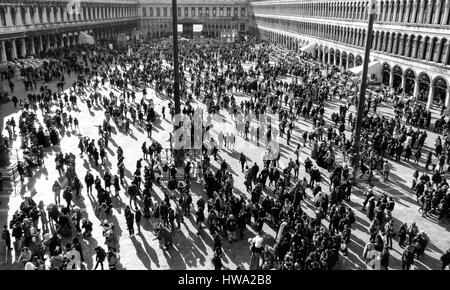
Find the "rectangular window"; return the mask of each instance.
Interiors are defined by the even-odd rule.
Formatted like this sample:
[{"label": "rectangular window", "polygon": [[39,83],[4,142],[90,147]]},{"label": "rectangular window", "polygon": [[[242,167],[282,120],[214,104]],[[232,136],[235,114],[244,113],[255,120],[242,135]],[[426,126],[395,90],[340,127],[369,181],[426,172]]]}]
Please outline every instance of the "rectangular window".
[{"label": "rectangular window", "polygon": [[177,12],[177,16],[180,17],[181,17],[181,9],[179,6],[177,9],[178,14]]},{"label": "rectangular window", "polygon": [[198,8],[198,13],[199,17],[202,17],[203,15],[203,11],[201,7]]},{"label": "rectangular window", "polygon": [[222,17],[224,16],[224,9],[222,8],[220,8],[220,12],[219,16]]},{"label": "rectangular window", "polygon": [[227,17],[231,17],[231,8],[228,7],[227,10]]},{"label": "rectangular window", "polygon": [[187,17],[188,17],[188,8],[186,8],[188,7],[184,8],[184,16]]},{"label": "rectangular window", "polygon": [[195,8],[191,8],[191,17],[195,17]]},{"label": "rectangular window", "polygon": [[238,17],[238,8],[234,8],[234,17]]},{"label": "rectangular window", "polygon": [[216,17],[217,15],[217,13],[216,8],[213,8],[212,11],[213,17]]},{"label": "rectangular window", "polygon": [[210,12],[209,8],[206,8],[205,11],[206,16],[209,17],[210,16]]},{"label": "rectangular window", "polygon": [[159,6],[156,10],[156,16],[159,17],[160,17],[160,10]]},{"label": "rectangular window", "polygon": [[246,16],[246,12],[245,8],[242,8],[241,11],[241,16],[244,17]]},{"label": "rectangular window", "polygon": [[167,17],[167,8],[164,8],[163,13],[164,17]]}]

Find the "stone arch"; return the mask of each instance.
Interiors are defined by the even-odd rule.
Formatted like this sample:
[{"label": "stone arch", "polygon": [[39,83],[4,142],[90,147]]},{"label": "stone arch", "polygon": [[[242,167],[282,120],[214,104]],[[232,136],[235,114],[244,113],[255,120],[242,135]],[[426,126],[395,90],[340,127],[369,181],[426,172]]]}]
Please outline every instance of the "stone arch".
[{"label": "stone arch", "polygon": [[433,81],[433,104],[442,105],[440,106],[445,105],[446,101],[449,96],[447,95],[449,94],[448,89],[448,83],[446,79],[440,76],[437,76]]},{"label": "stone arch", "polygon": [[391,69],[389,64],[387,63],[383,63],[382,66],[382,82],[385,86],[389,86],[390,85],[390,81]]},{"label": "stone arch", "polygon": [[431,80],[428,74],[424,72],[423,72],[419,74],[418,79],[418,100],[423,102],[427,102],[428,100],[429,92],[431,88]]},{"label": "stone arch", "polygon": [[403,69],[399,66],[397,65],[393,67],[393,85],[392,83],[393,88],[397,89],[401,86],[403,78]]},{"label": "stone arch", "polygon": [[354,55],[351,52],[348,57],[348,67],[349,69],[354,67],[355,65]]},{"label": "stone arch", "polygon": [[416,73],[411,69],[409,68],[405,70],[404,77],[404,92],[408,95],[412,96],[414,93],[415,86],[416,82]]}]

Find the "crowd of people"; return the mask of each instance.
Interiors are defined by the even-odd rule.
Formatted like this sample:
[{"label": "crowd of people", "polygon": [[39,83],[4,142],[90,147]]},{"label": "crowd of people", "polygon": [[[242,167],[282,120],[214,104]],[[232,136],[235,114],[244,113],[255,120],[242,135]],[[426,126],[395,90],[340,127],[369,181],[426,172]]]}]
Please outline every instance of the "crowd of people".
[{"label": "crowd of people", "polygon": [[[120,268],[120,248],[118,226],[113,220],[115,200],[129,199],[123,213],[130,238],[140,232],[143,219],[155,225],[154,233],[164,250],[170,251],[176,231],[181,227],[185,218],[193,215],[200,236],[207,230],[213,238],[213,264],[215,269],[222,269],[223,240],[231,243],[246,239],[250,245],[250,269],[303,269],[308,270],[333,269],[342,255],[347,256],[356,218],[355,210],[349,204],[357,177],[347,164],[337,163],[337,154],[347,157],[350,153],[356,117],[348,109],[357,103],[354,77],[335,68],[317,64],[307,55],[288,53],[279,58],[280,51],[271,44],[253,39],[225,45],[213,39],[180,42],[180,72],[173,72],[171,44],[168,39],[143,42],[131,42],[126,50],[113,50],[97,45],[82,45],[73,50],[66,48],[48,53],[56,60],[38,71],[28,70],[21,71],[28,96],[12,97],[13,104],[20,107],[19,129],[23,153],[17,169],[22,182],[44,163],[45,148],[59,143],[69,129],[79,131],[79,122],[70,112],[79,110],[79,102],[86,103],[88,110],[102,110],[106,118],[98,126],[98,136],[79,135],[79,154],[58,152],[54,166],[65,181],[53,183],[54,203],[46,205],[27,196],[1,235],[10,250],[12,235],[17,259],[27,269],[82,269],[86,267],[82,240],[91,238],[93,229],[98,223],[85,215],[73,201],[84,195],[92,202],[105,239],[104,244],[96,247],[95,269],[107,261],[110,270]],[[372,184],[376,170],[382,173],[384,181],[389,182],[390,162],[408,162],[412,154],[419,163],[428,131],[432,127],[430,110],[380,90],[368,98],[362,124],[360,178],[368,172],[368,182]],[[403,269],[407,269],[424,254],[430,238],[414,224],[394,225],[393,211],[396,202],[388,193],[377,195],[369,189],[362,207],[371,223],[367,231],[370,237],[362,256],[368,267],[388,269],[392,239],[398,234],[400,246],[405,248],[402,257]],[[175,108],[171,101],[168,106],[157,111],[153,101],[145,97],[152,88],[160,99],[171,99],[174,73],[180,74],[180,92],[183,102],[183,122],[195,122],[195,103],[200,102],[206,106],[206,120],[202,126],[202,147],[200,160],[186,160],[181,177],[160,143],[152,137],[153,128],[162,119],[174,122]],[[429,152],[424,171],[432,164],[433,176],[414,174],[412,189],[426,216],[436,212],[440,219],[449,216],[450,193],[443,174],[445,164],[450,164],[447,122],[442,117],[434,125],[434,131],[444,136],[436,140],[435,153]],[[262,159],[249,166],[245,152],[238,154],[247,194],[237,194],[229,162],[217,155],[224,149],[234,150],[237,135],[269,150]],[[132,135],[133,130],[145,130],[149,139],[142,144],[142,158],[137,158],[135,169],[125,167],[123,150],[119,145],[115,153],[118,171],[114,174],[109,166],[113,158],[111,153],[112,132],[116,129],[125,135]],[[236,130],[220,129],[217,139],[210,135],[212,121],[222,109],[231,114]],[[277,138],[286,139],[287,145],[295,149],[286,166],[279,163],[283,152],[270,147]],[[397,111],[394,118],[377,115],[377,106],[384,102],[392,102]],[[332,100],[343,100],[338,111],[331,113],[331,122],[326,116],[326,103]],[[199,182],[207,193],[194,203],[191,182]],[[6,125],[10,143],[16,139],[15,119],[10,119]],[[264,225],[276,231],[274,246],[267,243]],[[87,161],[94,170],[76,172],[75,163]],[[77,80],[64,91],[65,79],[74,72]],[[163,200],[155,197],[154,186],[162,188],[165,193]],[[311,129],[300,127],[301,119],[312,124]],[[303,166],[307,175],[300,175],[300,157],[304,158]],[[443,269],[449,264],[449,254],[443,254]],[[56,81],[58,90],[54,92],[47,84]],[[305,203],[314,207],[312,214],[304,209]],[[115,89],[108,94],[101,93],[100,88]],[[221,165],[216,169],[211,164],[211,157]],[[311,148],[308,158],[301,148]],[[329,178],[329,188],[324,188],[324,178]],[[252,228],[257,235],[251,237],[247,228]],[[44,81],[36,94],[37,82]],[[170,140],[171,149],[176,140]]]}]

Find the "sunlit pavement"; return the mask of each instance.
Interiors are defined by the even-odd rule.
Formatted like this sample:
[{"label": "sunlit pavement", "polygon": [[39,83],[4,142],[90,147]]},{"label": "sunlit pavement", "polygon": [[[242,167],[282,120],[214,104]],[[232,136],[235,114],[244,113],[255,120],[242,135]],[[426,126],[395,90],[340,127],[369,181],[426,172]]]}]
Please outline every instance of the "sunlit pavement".
[{"label": "sunlit pavement", "polygon": [[[65,184],[55,168],[55,153],[61,151],[65,153],[73,152],[76,156],[76,171],[84,186],[84,175],[88,169],[95,175],[103,176],[103,172],[108,169],[111,174],[117,174],[117,162],[116,151],[118,146],[123,147],[128,184],[135,169],[137,159],[142,158],[141,146],[144,141],[151,144],[144,127],[132,126],[132,134],[126,135],[118,130],[112,120],[113,134],[107,152],[107,160],[104,166],[96,167],[94,163],[79,157],[78,143],[80,136],[87,136],[98,140],[98,127],[105,118],[102,106],[95,106],[90,114],[83,99],[78,101],[79,110],[68,112],[80,121],[80,132],[69,130],[63,132],[60,144],[46,149],[44,166],[15,188],[5,183],[5,189],[0,194],[0,225],[6,224],[18,208],[24,196],[32,196],[37,203],[42,200],[46,205],[55,202],[51,186],[56,179]],[[119,200],[113,199],[114,208],[113,213],[108,219],[115,223],[120,237],[120,261],[123,269],[212,269],[213,240],[205,226],[198,236],[194,215],[185,218],[180,230],[174,233],[174,247],[167,251],[162,250],[155,237],[152,224],[156,223],[155,219],[142,221],[142,233],[130,239],[127,229],[123,211],[129,200],[122,187]],[[419,213],[414,193],[410,189],[413,171],[417,168],[411,163],[392,163],[391,182],[387,183],[377,180],[375,184],[375,191],[385,190],[394,197],[396,204],[393,212],[396,230],[404,220],[408,224],[415,221],[420,229],[427,232],[431,240],[423,257],[414,264],[413,268],[424,269],[440,269],[439,259],[443,252],[450,247],[449,221],[438,221],[434,218],[423,218]],[[361,210],[362,198],[362,190],[368,187],[365,178],[354,191],[349,205],[353,207],[358,218],[353,228],[348,258],[340,256],[336,269],[351,269],[364,268],[364,263],[361,258],[363,249],[368,240],[369,220]],[[244,179],[238,159],[241,151],[248,157],[250,166],[255,161],[261,166],[262,158],[266,150],[262,145],[258,146],[253,142],[244,140],[236,134],[237,138],[235,148],[219,151],[219,162],[212,160],[212,166],[218,168],[222,158],[228,163],[234,176],[234,194],[249,196],[243,183]],[[81,199],[74,199],[74,203],[82,209],[84,217],[88,217],[94,224],[93,238],[82,241],[84,254],[88,269],[92,269],[95,263],[95,255],[93,248],[98,245],[105,247],[99,220],[94,213],[94,201],[89,199],[83,187]],[[234,269],[238,266],[249,268],[250,252],[247,239],[256,235],[249,225],[243,240],[230,244],[223,238],[224,257],[223,262],[225,268]],[[298,130],[311,130],[311,122],[302,119],[297,122],[290,146],[287,146],[284,138],[280,139],[282,155],[280,162],[282,168],[291,158],[295,158],[294,150],[301,137]],[[167,148],[172,125],[167,119],[171,117],[166,109],[166,120],[157,121],[152,137]],[[213,136],[221,130],[225,133],[235,127],[229,113],[222,109],[221,114],[227,125],[213,120]],[[395,239],[389,266],[394,269],[401,269],[401,257],[402,251]],[[167,107],[168,99],[157,98],[154,91],[150,88],[146,99],[153,99],[156,113],[160,114],[162,105]],[[11,103],[1,105],[0,117],[9,118],[13,116],[18,121],[18,114]],[[202,186],[194,181],[192,188],[194,206],[201,195],[207,198]],[[0,248],[1,269],[21,268],[18,264],[3,263],[7,259],[4,247]],[[338,110],[340,103],[334,100],[326,104],[326,117],[329,122],[331,113]],[[20,98],[26,98],[23,83],[16,81],[15,95]],[[311,204],[312,194],[308,189],[308,199],[303,205],[304,210],[311,214],[315,207]],[[275,231],[265,224],[263,229],[267,236],[267,240],[272,246]],[[392,107],[383,105],[378,110],[380,114],[393,115]],[[434,150],[433,146],[436,134],[429,132],[426,145]],[[16,160],[16,150],[20,145],[20,136],[13,143],[12,162]],[[328,173],[321,169],[325,178],[322,184],[323,190],[328,193]],[[311,153],[308,144],[299,157],[301,162]],[[159,186],[153,186],[158,198],[164,198],[164,191]],[[71,84],[74,79],[74,75],[66,79],[66,84]],[[236,94],[238,103],[247,96]],[[101,88],[101,94],[109,94],[110,89]],[[300,176],[310,178],[301,167]],[[201,102],[194,102],[194,106],[205,107]],[[142,94],[138,91],[136,101],[140,101]],[[343,159],[339,153],[337,160],[342,163]],[[55,83],[51,83],[52,89],[56,89]],[[424,160],[419,164],[422,171]],[[436,110],[433,117],[437,116]]]}]

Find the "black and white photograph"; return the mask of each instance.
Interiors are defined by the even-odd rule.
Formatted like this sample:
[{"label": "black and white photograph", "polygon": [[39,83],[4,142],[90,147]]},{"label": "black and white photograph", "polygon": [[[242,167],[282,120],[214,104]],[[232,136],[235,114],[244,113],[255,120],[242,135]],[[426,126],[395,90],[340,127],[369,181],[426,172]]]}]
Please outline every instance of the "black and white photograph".
[{"label": "black and white photograph", "polygon": [[[210,288],[221,285],[278,286],[282,279],[272,270],[401,270],[450,270],[450,257],[450,107],[450,0],[0,0],[0,269],[5,279],[6,270],[106,270],[173,270],[172,284]],[[295,283],[296,275],[288,271],[289,283]]]}]

